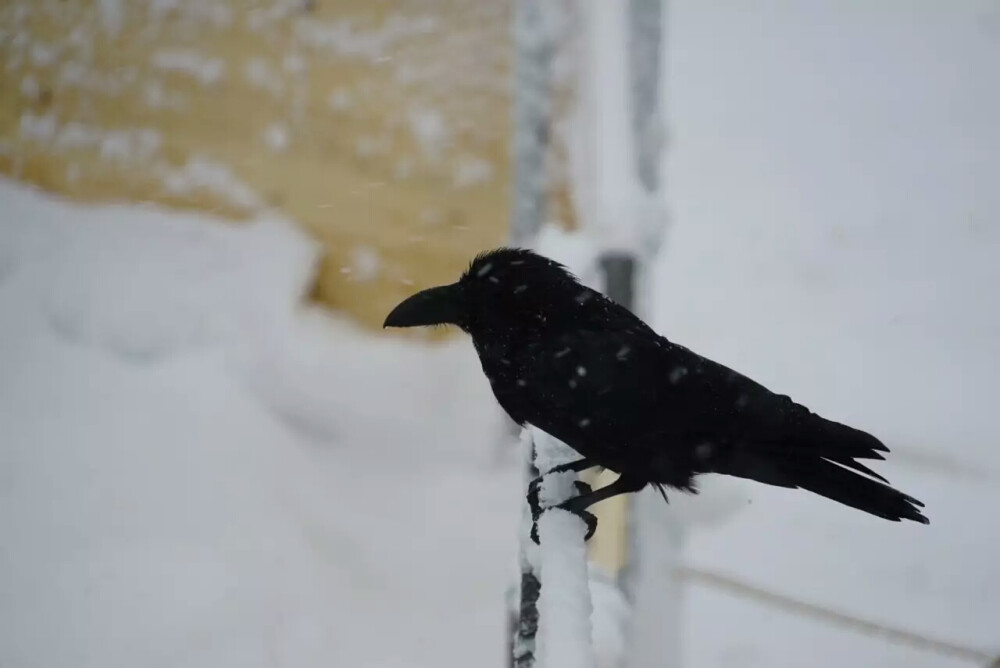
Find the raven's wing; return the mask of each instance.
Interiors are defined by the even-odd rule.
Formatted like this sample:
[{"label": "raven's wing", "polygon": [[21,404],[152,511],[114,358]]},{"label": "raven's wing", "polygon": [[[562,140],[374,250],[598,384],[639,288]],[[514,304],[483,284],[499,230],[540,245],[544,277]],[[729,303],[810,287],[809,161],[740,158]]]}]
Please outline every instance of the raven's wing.
[{"label": "raven's wing", "polygon": [[[755,453],[771,447],[786,451],[790,444],[830,444],[830,458],[837,461],[858,457],[882,458],[872,450],[886,450],[878,440],[860,431],[822,418],[783,395],[775,394],[746,376],[658,336],[632,330],[575,330],[528,347],[524,365],[521,410],[526,420],[561,439],[586,456],[609,460],[619,457],[652,460],[669,452],[671,459],[707,443],[717,455],[733,456],[745,451],[748,444]],[[706,471],[725,464],[721,461],[702,461]],[[690,465],[697,470],[697,460]]]},{"label": "raven's wing", "polygon": [[616,460],[629,454],[653,432],[662,432],[668,424],[675,428],[683,427],[674,420],[663,420],[671,410],[669,399],[673,393],[670,387],[671,351],[669,342],[659,337],[640,334],[634,330],[577,330],[526,345],[520,358],[521,374],[517,396],[501,398],[501,403],[516,405],[516,410],[525,420],[562,440],[581,453],[614,470],[621,470],[623,463]]},{"label": "raven's wing", "polygon": [[576,330],[528,347],[524,378],[537,407],[535,414],[546,413],[560,420],[586,420],[637,435],[648,431],[702,431],[708,429],[726,431],[734,420],[745,423],[739,426],[744,430],[770,416],[755,417],[752,412],[763,408],[760,393],[770,394],[766,389],[743,376],[662,338],[638,334],[634,331]]}]

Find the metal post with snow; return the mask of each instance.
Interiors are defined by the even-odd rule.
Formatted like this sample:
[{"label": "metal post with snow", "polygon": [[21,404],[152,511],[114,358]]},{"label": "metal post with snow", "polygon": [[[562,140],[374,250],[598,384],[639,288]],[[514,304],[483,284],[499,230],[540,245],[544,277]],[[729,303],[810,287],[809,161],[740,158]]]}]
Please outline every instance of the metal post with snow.
[{"label": "metal post with snow", "polygon": [[[664,132],[660,92],[663,16],[663,0],[632,0],[628,3],[583,2],[583,64],[579,85],[581,91],[577,130],[577,154],[572,163],[584,230],[598,247],[598,261],[603,272],[605,293],[641,316],[647,312],[649,295],[647,271],[660,246],[666,217],[660,187],[660,169]],[[681,563],[684,529],[681,519],[650,489],[630,497],[626,507],[627,541],[620,582],[631,605],[626,657],[623,662],[631,668],[674,667],[681,665],[682,590],[676,572]]]},{"label": "metal post with snow", "polygon": [[[512,662],[518,668],[531,668],[540,659],[542,665],[563,668],[594,668],[591,646],[591,608],[584,524],[580,519],[562,510],[545,511],[538,521],[539,547],[530,539],[531,515],[525,503],[519,550],[521,570],[518,616],[512,649]],[[547,185],[546,161],[550,132],[552,63],[556,48],[556,11],[549,0],[519,0],[515,1],[514,34],[516,50],[513,161],[514,180],[510,237],[516,245],[533,246],[544,221]],[[538,430],[528,429],[521,434],[525,455],[526,486],[539,473],[576,458],[572,450]],[[553,475],[543,481],[539,497],[543,507],[560,503],[574,493],[575,472]]]},{"label": "metal post with snow", "polygon": [[[545,208],[545,157],[549,123],[551,64],[554,47],[543,24],[543,0],[516,0],[514,8],[513,32],[515,47],[515,67],[512,158],[513,183],[510,224],[510,238],[516,245],[529,245],[542,227]],[[521,535],[519,548],[520,576],[516,617],[512,630],[511,658],[514,668],[531,668],[535,665],[538,624],[538,602],[541,584],[537,570],[529,557],[529,538]],[[526,498],[528,484],[538,473],[534,463],[535,449],[530,441],[524,447],[524,494]],[[530,515],[525,504],[524,513]]]},{"label": "metal post with snow", "polygon": [[[547,668],[595,668],[591,623],[592,606],[584,522],[573,513],[552,507],[578,494],[575,486],[578,476],[573,471],[546,475],[540,487],[539,501],[542,508],[553,508],[543,512],[538,521],[539,546],[531,548],[529,554],[543,585],[538,603],[538,625],[539,639],[537,652],[541,665]],[[533,428],[525,430],[526,438],[535,448],[535,468],[543,472],[579,459],[579,455],[568,446],[542,431]],[[530,524],[521,528],[530,532]],[[526,539],[522,530],[522,542]]]}]

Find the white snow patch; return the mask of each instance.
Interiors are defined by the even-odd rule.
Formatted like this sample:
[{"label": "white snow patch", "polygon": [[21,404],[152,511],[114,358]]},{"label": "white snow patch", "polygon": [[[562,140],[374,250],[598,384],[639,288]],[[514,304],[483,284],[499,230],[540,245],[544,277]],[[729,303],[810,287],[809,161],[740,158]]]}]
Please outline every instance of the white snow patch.
[{"label": "white snow patch", "polygon": [[107,131],[100,142],[100,154],[103,159],[121,162],[147,162],[157,155],[162,145],[162,136],[158,131],[151,129]]},{"label": "white snow patch", "polygon": [[264,143],[273,151],[280,152],[287,149],[291,141],[289,127],[284,123],[277,122],[269,125],[265,130],[263,134]]},{"label": "white snow patch", "polygon": [[[52,146],[58,150],[98,150],[102,159],[126,163],[148,162],[158,155],[162,144],[162,136],[157,130],[150,128],[129,128],[113,130],[91,126],[77,121],[70,121],[55,130],[54,135],[51,139]],[[36,127],[33,131],[41,136],[49,137],[48,123],[41,129]]]},{"label": "white snow patch", "polygon": [[252,8],[247,15],[247,24],[250,29],[254,31],[261,31],[270,27],[275,23],[284,20],[293,13],[301,6],[299,2],[288,0],[276,0],[268,6],[263,8],[257,7]]},{"label": "white snow patch", "polygon": [[77,121],[70,121],[61,127],[55,140],[56,148],[72,150],[95,147],[100,143],[103,132],[99,129],[82,123]]},{"label": "white snow patch", "polygon": [[[139,214],[127,207],[74,211],[75,228],[63,230],[44,256],[37,259],[35,269],[40,272],[43,311],[53,330],[66,339],[100,347],[133,360],[151,360],[199,346],[233,340],[267,330],[273,321],[287,318],[287,294],[302,295],[309,284],[317,250],[293,225],[279,221],[259,221],[238,228],[226,222],[178,221],[164,212],[146,210]],[[270,258],[258,260],[242,274],[248,257]],[[178,285],[176,277],[183,275],[186,281]]]},{"label": "white snow patch", "polygon": [[81,54],[89,56],[92,52],[94,37],[94,33],[83,26],[79,26],[73,29],[67,39],[67,43]]},{"label": "white snow patch", "polygon": [[494,177],[494,169],[492,163],[487,160],[473,156],[462,156],[457,159],[455,169],[453,180],[453,184],[455,188],[465,188],[487,183]]},{"label": "white snow patch", "polygon": [[589,584],[593,611],[591,617],[594,657],[598,668],[615,668],[623,665],[626,658],[627,634],[631,612],[629,603],[616,582],[595,564],[591,563],[589,569],[590,579]]},{"label": "white snow patch", "polygon": [[30,52],[29,51],[32,64],[37,67],[43,68],[53,64],[58,60],[60,52],[59,48],[54,45],[45,44],[40,42],[36,42],[31,45]]},{"label": "white snow patch", "polygon": [[327,98],[328,107],[336,111],[343,111],[349,108],[353,103],[353,98],[349,91],[344,89],[337,89],[332,91],[331,91]]},{"label": "white snow patch", "polygon": [[50,111],[45,114],[37,115],[31,112],[23,112],[20,118],[20,133],[21,137],[27,140],[40,143],[48,143],[52,141],[56,134],[58,126],[58,120],[55,113]]},{"label": "white snow patch", "polygon": [[179,13],[181,10],[181,0],[148,0],[148,4],[150,13],[150,18],[154,21],[162,21],[169,13]]},{"label": "white snow patch", "polygon": [[302,54],[295,52],[288,52],[283,59],[283,68],[285,72],[291,75],[302,75],[308,68],[308,62]]},{"label": "white snow patch", "polygon": [[204,157],[195,156],[179,169],[164,168],[161,173],[167,193],[175,195],[190,195],[200,190],[206,190],[222,196],[236,206],[249,210],[255,210],[263,207],[263,203],[254,190],[237,178],[228,167]]},{"label": "white snow patch", "polygon": [[120,33],[124,23],[125,15],[124,0],[99,0],[99,11],[101,23],[104,30],[110,37],[117,37]]},{"label": "white snow patch", "polygon": [[162,82],[157,80],[147,80],[143,87],[143,101],[146,106],[155,109],[182,109],[184,105],[183,97],[177,94],[167,92]]},{"label": "white snow patch", "polygon": [[263,90],[276,97],[281,95],[284,90],[284,81],[279,71],[264,59],[259,57],[248,60],[244,67],[244,75],[246,79],[250,84]]},{"label": "white snow patch", "polygon": [[375,62],[384,62],[389,50],[400,41],[415,35],[423,35],[434,31],[437,26],[437,20],[430,16],[406,17],[399,14],[391,14],[378,29],[364,31],[358,28],[348,19],[329,22],[325,22],[314,19],[304,19],[296,23],[295,29],[297,38],[307,46],[317,49],[323,49],[340,56],[360,58]]},{"label": "white snow patch", "polygon": [[208,24],[217,29],[224,29],[230,27],[233,21],[233,10],[226,1],[199,0],[148,0],[151,20],[155,22],[163,21],[169,16],[173,16],[190,25]]},{"label": "white snow patch", "polygon": [[590,595],[586,548],[583,540],[586,528],[582,520],[572,513],[559,509],[552,509],[545,512],[539,520],[538,528],[541,545],[539,551],[539,573],[543,584],[538,604],[539,622],[538,654],[541,665],[571,668],[591,668],[595,666],[591,623],[592,605]]},{"label": "white snow patch", "polygon": [[37,100],[40,92],[40,86],[37,79],[33,75],[29,74],[22,78],[20,88],[21,94],[33,100]]},{"label": "white snow patch", "polygon": [[351,269],[352,279],[358,281],[371,281],[378,277],[381,267],[381,259],[377,250],[371,246],[363,245],[359,245],[354,248],[351,255],[352,261]]},{"label": "white snow patch", "polygon": [[217,84],[225,77],[226,67],[222,59],[207,56],[193,49],[176,48],[172,49],[162,49],[155,52],[150,63],[154,68],[162,71],[178,73],[194,77],[204,86],[211,86]]},{"label": "white snow patch", "polygon": [[105,74],[91,68],[82,62],[74,61],[67,61],[61,66],[57,79],[59,86],[74,86],[84,90],[100,92],[106,94],[117,94],[124,87],[117,72],[113,74]]},{"label": "white snow patch", "polygon": [[390,149],[390,144],[387,137],[381,137],[359,136],[355,142],[355,152],[357,156],[367,158],[386,153]]},{"label": "white snow patch", "polygon": [[439,111],[427,108],[418,107],[410,110],[407,115],[408,124],[411,133],[426,158],[437,159],[449,140],[449,131],[444,118]]},{"label": "white snow patch", "polygon": [[233,23],[234,11],[227,0],[222,0],[214,2],[207,2],[204,0],[189,0],[188,6],[190,11],[194,14],[193,19],[198,20],[206,21],[218,29],[225,29],[230,27]]}]

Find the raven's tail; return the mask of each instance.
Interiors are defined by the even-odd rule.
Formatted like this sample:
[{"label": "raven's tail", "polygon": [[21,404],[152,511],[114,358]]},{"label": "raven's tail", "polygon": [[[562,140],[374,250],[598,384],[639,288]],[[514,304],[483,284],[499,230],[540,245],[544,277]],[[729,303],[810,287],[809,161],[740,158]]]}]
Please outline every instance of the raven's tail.
[{"label": "raven's tail", "polygon": [[921,513],[922,502],[891,487],[885,479],[856,459],[885,459],[880,453],[889,451],[878,439],[866,433],[820,417],[813,414],[796,432],[779,442],[753,443],[731,449],[727,462],[716,471],[779,486],[805,489],[843,504],[892,521],[908,520],[928,524],[929,520]]},{"label": "raven's tail", "polygon": [[877,481],[843,467],[838,464],[822,459],[818,459],[809,464],[796,464],[794,469],[787,467],[791,478],[797,486],[843,504],[892,521],[910,520],[926,524],[930,522],[919,510],[925,506],[922,502],[897,490],[882,482]]}]

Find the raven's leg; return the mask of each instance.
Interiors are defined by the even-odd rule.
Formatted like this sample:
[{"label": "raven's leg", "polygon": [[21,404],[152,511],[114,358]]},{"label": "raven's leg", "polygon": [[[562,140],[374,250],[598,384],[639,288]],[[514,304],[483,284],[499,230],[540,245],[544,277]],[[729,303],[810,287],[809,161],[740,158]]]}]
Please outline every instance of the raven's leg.
[{"label": "raven's leg", "polygon": [[[589,540],[596,530],[597,522],[596,516],[586,510],[590,506],[600,501],[627,493],[639,491],[648,483],[644,480],[621,474],[616,481],[597,490],[585,492],[562,503],[555,507],[574,513],[587,523],[587,531],[584,541]],[[531,536],[534,541],[538,544],[537,523],[533,526]]]},{"label": "raven's leg", "polygon": [[601,488],[571,498],[556,507],[576,513],[585,511],[589,506],[606,499],[623,494],[640,491],[648,482],[622,473],[617,480]]},{"label": "raven's leg", "polygon": [[581,459],[559,465],[549,470],[544,472],[544,474],[548,474],[569,471],[580,472],[598,465],[591,460],[586,458],[581,458]]},{"label": "raven's leg", "polygon": [[541,508],[539,502],[539,489],[544,476],[555,473],[566,472],[570,471],[575,472],[580,472],[595,466],[597,464],[586,458],[582,458],[571,462],[559,465],[547,471],[543,472],[529,483],[527,499],[531,510],[533,519],[537,520],[541,513]]}]

